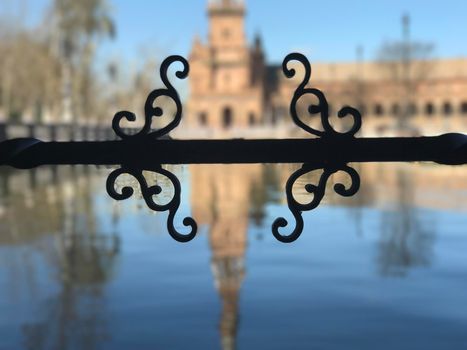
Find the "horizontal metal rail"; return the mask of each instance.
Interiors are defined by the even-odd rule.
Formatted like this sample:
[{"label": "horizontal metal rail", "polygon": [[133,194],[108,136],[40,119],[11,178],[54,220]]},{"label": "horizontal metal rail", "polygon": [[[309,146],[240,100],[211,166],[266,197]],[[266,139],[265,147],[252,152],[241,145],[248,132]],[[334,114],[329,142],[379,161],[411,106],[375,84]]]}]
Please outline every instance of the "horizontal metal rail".
[{"label": "horizontal metal rail", "polygon": [[141,168],[150,167],[156,164],[206,164],[223,163],[227,164],[240,163],[314,163],[383,162],[400,162],[427,161],[452,165],[467,164],[467,135],[459,134],[447,134],[435,137],[397,138],[361,138],[345,137],[312,139],[256,140],[235,139],[231,140],[161,140],[148,137],[118,141],[92,142],[44,142],[34,139],[17,139],[0,142],[0,165],[6,165],[18,168],[31,168],[43,165],[85,164],[96,165],[117,165],[122,164]]},{"label": "horizontal metal rail", "polygon": [[[431,137],[355,138],[362,125],[362,116],[357,109],[345,105],[336,115],[340,118],[352,118],[351,128],[345,132],[336,131],[329,120],[329,106],[324,94],[320,90],[308,87],[311,74],[311,67],[306,57],[300,54],[289,54],[284,61],[283,70],[286,77],[293,78],[297,71],[287,65],[292,61],[297,61],[303,66],[304,76],[293,95],[290,107],[290,115],[296,125],[313,137],[307,139],[229,140],[173,140],[168,137],[169,133],[179,125],[182,117],[182,106],[178,93],[170,82],[167,75],[170,64],[180,62],[184,68],[174,74],[181,79],[188,77],[189,63],[181,56],[171,56],[162,63],[160,71],[161,79],[166,88],[154,90],[148,96],[144,110],[144,126],[134,135],[121,125],[121,121],[134,122],[137,118],[132,112],[122,111],[116,114],[112,122],[112,129],[120,140],[97,142],[45,142],[32,138],[27,138],[8,140],[0,143],[0,165],[26,169],[46,165],[119,165],[107,178],[106,187],[108,194],[117,201],[126,200],[134,194],[134,189],[128,185],[120,188],[116,184],[119,177],[125,174],[132,176],[137,180],[144,200],[152,211],[168,211],[167,230],[174,239],[181,242],[188,242],[196,236],[198,226],[193,218],[187,217],[182,221],[189,233],[179,232],[174,219],[181,202],[181,185],[176,176],[162,166],[166,164],[198,164],[269,163],[302,163],[302,167],[292,174],[286,184],[287,203],[295,222],[290,224],[284,217],[277,218],[272,225],[272,234],[281,242],[289,243],[298,239],[304,228],[302,213],[317,208],[325,195],[327,182],[333,174],[340,172],[348,175],[351,184],[336,183],[333,188],[338,195],[350,197],[356,194],[361,186],[358,172],[347,164],[354,162],[405,162],[426,161],[449,165],[467,164],[467,135],[453,133]],[[172,184],[173,192],[170,202],[162,205],[155,198],[165,190],[158,184],[149,185],[144,174],[145,169],[164,177]],[[164,116],[163,108],[157,104],[159,97],[169,97],[176,106],[173,120],[159,130],[152,130],[152,118]],[[317,183],[306,183],[305,188],[311,198],[305,204],[297,200],[293,190],[295,184],[304,176],[316,170],[323,170]],[[305,96],[312,97],[316,102],[308,105],[309,116],[320,117],[321,129],[316,129],[308,124],[298,112],[297,103]]]}]

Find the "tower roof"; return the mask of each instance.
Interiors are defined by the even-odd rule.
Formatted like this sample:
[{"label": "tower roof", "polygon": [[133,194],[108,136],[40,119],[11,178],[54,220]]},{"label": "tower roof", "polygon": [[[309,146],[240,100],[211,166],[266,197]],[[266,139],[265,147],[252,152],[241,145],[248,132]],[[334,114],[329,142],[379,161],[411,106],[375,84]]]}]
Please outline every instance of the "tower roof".
[{"label": "tower roof", "polygon": [[244,0],[210,0],[208,4],[208,11],[209,15],[243,15],[245,12],[245,7]]}]

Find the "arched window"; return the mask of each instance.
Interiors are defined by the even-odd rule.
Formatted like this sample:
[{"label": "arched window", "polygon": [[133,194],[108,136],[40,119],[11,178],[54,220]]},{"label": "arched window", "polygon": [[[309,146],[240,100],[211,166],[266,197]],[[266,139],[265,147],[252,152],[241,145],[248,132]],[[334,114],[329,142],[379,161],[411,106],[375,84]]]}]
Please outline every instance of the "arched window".
[{"label": "arched window", "polygon": [[399,104],[396,103],[392,105],[391,110],[392,114],[396,116],[398,116],[400,113],[400,108]]},{"label": "arched window", "polygon": [[357,109],[358,109],[362,116],[366,114],[366,106],[364,105],[359,105]]},{"label": "arched window", "polygon": [[408,106],[408,114],[409,116],[413,116],[417,114],[418,113],[418,109],[416,105],[417,104],[411,103]]},{"label": "arched window", "polygon": [[443,105],[443,112],[445,116],[449,116],[453,113],[453,109],[451,103],[447,102],[446,101]]},{"label": "arched window", "polygon": [[226,107],[225,109],[224,107],[222,122],[223,120],[223,127],[226,129],[230,127],[231,127],[233,120],[232,111],[230,107]]},{"label": "arched window", "polygon": [[202,126],[206,126],[208,122],[207,117],[207,113],[205,112],[200,112],[198,118],[199,124]]},{"label": "arched window", "polygon": [[435,114],[435,108],[433,104],[434,103],[428,102],[425,106],[425,114],[429,116],[431,116]]},{"label": "arched window", "polygon": [[254,126],[256,122],[255,115],[254,113],[249,113],[248,120],[248,122],[250,126]]},{"label": "arched window", "polygon": [[461,105],[460,110],[462,114],[467,115],[467,102],[462,102]]},{"label": "arched window", "polygon": [[276,125],[277,124],[278,114],[278,109],[275,105],[272,109],[271,114],[271,123],[272,125]]},{"label": "arched window", "polygon": [[376,116],[380,116],[384,115],[384,109],[382,105],[378,103],[374,107],[374,113]]},{"label": "arched window", "polygon": [[283,106],[278,106],[276,109],[278,119],[280,118],[282,119],[286,117],[288,112],[287,108]]}]

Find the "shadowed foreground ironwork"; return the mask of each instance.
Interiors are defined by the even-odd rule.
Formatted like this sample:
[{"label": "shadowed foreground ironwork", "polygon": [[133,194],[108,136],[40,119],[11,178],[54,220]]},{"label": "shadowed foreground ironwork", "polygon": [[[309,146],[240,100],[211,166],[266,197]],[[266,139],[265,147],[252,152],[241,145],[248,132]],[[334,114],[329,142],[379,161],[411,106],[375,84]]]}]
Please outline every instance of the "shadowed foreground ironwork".
[{"label": "shadowed foreground ironwork", "polygon": [[[112,125],[115,134],[122,140],[101,142],[43,142],[34,138],[13,139],[0,143],[0,164],[25,169],[46,165],[84,164],[103,165],[120,165],[119,169],[112,172],[107,181],[107,190],[110,196],[117,200],[125,200],[133,196],[134,190],[127,186],[119,192],[114,187],[118,177],[124,174],[131,175],[138,181],[144,201],[152,211],[169,211],[167,226],[169,234],[177,241],[188,242],[196,236],[197,225],[193,218],[187,217],[182,223],[191,230],[185,234],[177,231],[174,218],[180,205],[181,185],[176,176],[161,166],[165,164],[268,163],[303,163],[302,168],[292,175],[286,184],[286,191],[288,206],[296,222],[290,234],[284,235],[279,230],[290,225],[285,218],[279,218],[272,225],[273,235],[282,242],[290,243],[298,239],[304,228],[302,212],[315,209],[324,197],[327,182],[334,173],[344,172],[351,178],[351,184],[348,188],[341,184],[335,184],[334,189],[337,194],[347,197],[355,195],[360,188],[360,179],[356,170],[346,164],[353,162],[402,162],[427,161],[450,165],[467,164],[467,136],[462,134],[448,134],[435,137],[355,138],[362,125],[362,119],[359,111],[351,107],[343,107],[337,114],[339,118],[352,118],[352,127],[346,132],[335,131],[329,120],[329,107],[325,96],[320,90],[308,87],[311,76],[311,66],[306,57],[300,54],[294,53],[287,56],[283,63],[283,71],[288,79],[296,76],[296,68],[290,68],[290,62],[295,61],[302,65],[304,76],[295,92],[290,105],[290,114],[296,125],[315,137],[311,139],[255,140],[173,140],[167,135],[180,124],[182,116],[182,105],[178,93],[167,77],[170,65],[177,62],[182,64],[183,69],[174,73],[178,79],[185,79],[189,72],[189,63],[182,56],[171,56],[161,64],[160,75],[165,88],[152,91],[148,97],[145,106],[144,124],[141,130],[133,135],[126,133],[120,124],[123,119],[132,122],[136,121],[136,114],[124,110],[115,115]],[[142,171],[150,171],[166,177],[174,188],[172,200],[162,206],[154,199],[165,190],[159,185],[149,186]],[[302,176],[319,169],[324,170],[318,184],[306,184],[305,189],[312,199],[306,203],[300,203],[294,197],[293,187]],[[172,120],[161,129],[151,130],[152,119],[164,115],[163,105],[158,105],[159,97],[170,98],[177,107]],[[320,116],[322,130],[315,129],[302,120],[297,111],[297,104],[305,96],[312,97],[318,102],[309,105],[308,114]]]}]

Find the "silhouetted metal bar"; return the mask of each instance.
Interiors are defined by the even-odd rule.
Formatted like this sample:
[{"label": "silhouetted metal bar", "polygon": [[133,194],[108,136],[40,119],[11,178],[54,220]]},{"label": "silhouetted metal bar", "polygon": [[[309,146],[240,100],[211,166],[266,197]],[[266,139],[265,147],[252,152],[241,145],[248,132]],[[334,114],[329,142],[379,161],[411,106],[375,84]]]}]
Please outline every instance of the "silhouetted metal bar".
[{"label": "silhouetted metal bar", "polygon": [[[285,57],[282,70],[287,78],[295,77],[297,70],[288,64],[294,60],[303,66],[304,75],[293,96],[290,105],[290,115],[295,124],[313,137],[304,139],[256,140],[173,140],[168,137],[169,133],[179,125],[182,117],[182,106],[178,93],[168,79],[169,68],[173,63],[180,62],[184,68],[175,72],[175,76],[180,79],[187,78],[189,71],[189,63],[181,56],[170,56],[161,64],[160,75],[165,88],[153,90],[149,95],[144,106],[144,123],[141,129],[135,133],[121,126],[121,121],[136,122],[136,115],[129,111],[118,112],[113,119],[112,128],[119,141],[91,142],[43,142],[33,138],[34,132],[31,128],[30,138],[8,140],[0,143],[0,165],[7,165],[19,168],[32,168],[43,165],[87,164],[92,165],[121,165],[107,177],[106,188],[108,193],[114,200],[128,200],[135,192],[132,186],[117,187],[116,183],[119,177],[126,174],[135,177],[144,200],[150,209],[157,212],[168,211],[167,228],[169,234],[178,242],[188,242],[196,236],[198,227],[194,218],[186,217],[182,222],[188,232],[179,232],[174,220],[181,203],[181,184],[175,175],[161,166],[166,164],[303,163],[302,167],[291,175],[286,185],[287,204],[294,218],[291,224],[283,217],[276,218],[272,226],[272,233],[280,242],[289,243],[298,239],[304,228],[303,212],[315,209],[325,196],[327,182],[332,175],[339,172],[350,176],[350,184],[337,183],[333,186],[334,192],[343,197],[350,197],[356,194],[360,187],[360,177],[357,171],[346,163],[353,162],[398,162],[427,161],[452,165],[467,164],[467,134],[448,134],[435,137],[401,138],[356,138],[362,124],[362,116],[358,110],[346,105],[338,111],[337,116],[352,121],[350,129],[344,132],[336,130],[330,121],[329,106],[325,96],[320,90],[308,87],[311,75],[311,66],[306,57],[296,52]],[[161,205],[155,198],[165,190],[159,184],[149,185],[144,174],[145,170],[164,177],[172,184],[173,192],[169,202]],[[304,188],[312,197],[304,203],[295,199],[293,187],[304,176],[320,168],[322,172],[318,182],[313,183],[308,180]],[[162,106],[158,104],[159,97],[165,97],[172,100],[176,108],[171,121],[159,130],[152,130],[152,120],[165,114]],[[308,115],[320,117],[321,128],[316,129],[303,120],[296,105],[304,96],[313,97],[315,103],[308,104]],[[83,128],[79,133],[88,136]],[[5,133],[0,129],[0,138]]]},{"label": "silhouetted metal bar", "polygon": [[43,165],[83,164],[106,165],[123,164],[142,168],[160,164],[271,163],[313,163],[382,162],[430,161],[450,165],[467,164],[467,136],[462,134],[447,134],[443,136],[411,138],[359,138],[347,137],[314,139],[254,140],[235,139],[231,140],[166,140],[147,138],[132,140],[97,142],[43,142],[33,139],[20,139],[10,140],[0,143],[0,165],[7,165],[19,168],[31,168]]}]

